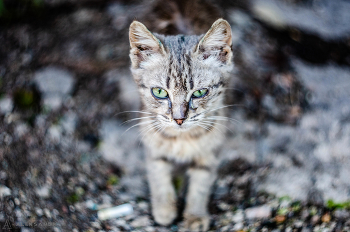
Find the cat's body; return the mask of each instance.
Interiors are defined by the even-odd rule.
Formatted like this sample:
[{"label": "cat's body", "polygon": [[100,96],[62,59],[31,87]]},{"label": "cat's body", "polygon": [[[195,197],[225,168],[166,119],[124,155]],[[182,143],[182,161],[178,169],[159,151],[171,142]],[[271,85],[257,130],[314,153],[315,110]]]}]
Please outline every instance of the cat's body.
[{"label": "cat's body", "polygon": [[152,211],[156,222],[163,225],[169,225],[177,215],[175,190],[172,184],[172,173],[175,163],[191,163],[187,173],[189,177],[189,184],[184,215],[186,228],[193,230],[207,230],[209,225],[209,217],[207,207],[211,187],[216,178],[216,171],[218,164],[218,151],[225,138],[225,117],[224,94],[233,66],[232,62],[231,31],[229,24],[224,20],[218,19],[205,36],[163,36],[150,33],[144,25],[135,21],[130,26],[130,40],[131,46],[130,55],[132,63],[131,69],[135,80],[139,88],[144,116],[140,124],[146,151],[147,170],[152,202]]}]

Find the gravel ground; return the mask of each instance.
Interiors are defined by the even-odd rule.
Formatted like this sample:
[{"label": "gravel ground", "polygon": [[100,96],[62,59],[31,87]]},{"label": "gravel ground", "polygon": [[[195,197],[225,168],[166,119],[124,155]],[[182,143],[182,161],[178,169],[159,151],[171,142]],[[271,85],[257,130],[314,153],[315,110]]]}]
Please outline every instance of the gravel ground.
[{"label": "gravel ground", "polygon": [[[125,113],[139,108],[137,91],[129,72],[127,28],[136,15],[146,15],[152,8],[142,8],[138,2],[54,0],[45,2],[38,8],[12,6],[12,10],[17,13],[17,17],[2,16],[0,29],[0,231],[178,231],[183,223],[180,216],[170,227],[161,227],[153,221],[143,163],[143,150],[139,133],[134,121],[128,123],[124,121],[137,117],[136,113]],[[350,6],[345,0],[337,4],[330,0],[314,1],[297,1],[285,0],[278,3],[274,1],[252,1],[248,3],[218,1],[224,16],[230,21],[233,31],[236,71],[232,79],[232,88],[228,92],[228,104],[239,104],[230,110],[231,117],[237,121],[229,125],[230,130],[222,154],[223,160],[218,179],[214,187],[209,207],[212,220],[211,231],[350,231],[350,170],[350,108],[348,103],[350,80],[350,54],[348,14]],[[103,220],[97,210],[130,203],[134,211],[126,216]],[[178,177],[174,181],[180,196],[179,209],[184,207],[184,177]]]}]

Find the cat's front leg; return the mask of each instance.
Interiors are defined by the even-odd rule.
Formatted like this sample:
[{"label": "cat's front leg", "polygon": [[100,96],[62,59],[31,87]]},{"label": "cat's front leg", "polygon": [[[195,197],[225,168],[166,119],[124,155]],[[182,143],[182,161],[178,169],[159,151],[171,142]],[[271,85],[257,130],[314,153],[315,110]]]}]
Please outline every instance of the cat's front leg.
[{"label": "cat's front leg", "polygon": [[152,212],[154,218],[157,223],[166,226],[170,224],[175,219],[177,215],[176,200],[176,195],[175,190],[172,184],[172,173],[173,165],[170,163],[162,159],[149,158],[147,161],[147,166],[148,180],[151,194]]},{"label": "cat's front leg", "polygon": [[199,166],[197,167],[191,168],[188,170],[189,182],[189,186],[186,201],[186,205],[184,214],[185,224],[184,226],[186,230],[195,231],[206,231],[209,229],[210,217],[207,209],[208,205],[209,197],[211,192],[211,188],[216,178],[216,170],[213,166],[209,167],[203,166]]}]

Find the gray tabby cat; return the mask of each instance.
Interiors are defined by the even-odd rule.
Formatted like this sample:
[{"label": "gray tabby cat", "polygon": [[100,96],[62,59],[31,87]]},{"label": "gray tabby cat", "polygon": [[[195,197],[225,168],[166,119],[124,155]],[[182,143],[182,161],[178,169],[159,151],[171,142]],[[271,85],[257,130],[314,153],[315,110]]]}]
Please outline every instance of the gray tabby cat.
[{"label": "gray tabby cat", "polygon": [[226,127],[224,123],[226,119],[224,100],[225,87],[228,83],[233,66],[232,59],[232,41],[230,24],[222,19],[218,19],[204,36],[168,36],[153,34],[140,22],[134,21],[130,26],[129,36],[131,48],[130,53],[132,64],[131,69],[134,79],[138,86],[142,103],[142,110],[145,115],[140,124],[147,155],[146,157],[148,178],[151,194],[152,210],[155,221],[162,225],[170,225],[177,215],[176,203],[177,197],[172,182],[172,173],[175,163],[191,163],[187,173],[189,180],[189,184],[184,215],[186,229],[194,230],[207,230],[209,226],[209,217],[207,206],[211,188],[216,178],[216,173],[218,165],[218,152],[225,138]]}]

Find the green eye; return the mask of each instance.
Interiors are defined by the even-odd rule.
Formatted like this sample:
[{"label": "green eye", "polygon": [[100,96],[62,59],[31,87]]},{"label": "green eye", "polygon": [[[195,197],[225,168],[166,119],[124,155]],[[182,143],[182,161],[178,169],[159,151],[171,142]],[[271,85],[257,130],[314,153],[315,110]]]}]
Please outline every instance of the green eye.
[{"label": "green eye", "polygon": [[202,97],[209,91],[206,89],[202,89],[195,91],[193,94],[194,97],[197,98]]},{"label": "green eye", "polygon": [[168,94],[166,90],[159,88],[155,87],[157,88],[152,88],[152,92],[155,97],[163,99],[168,98]]}]

